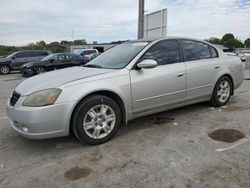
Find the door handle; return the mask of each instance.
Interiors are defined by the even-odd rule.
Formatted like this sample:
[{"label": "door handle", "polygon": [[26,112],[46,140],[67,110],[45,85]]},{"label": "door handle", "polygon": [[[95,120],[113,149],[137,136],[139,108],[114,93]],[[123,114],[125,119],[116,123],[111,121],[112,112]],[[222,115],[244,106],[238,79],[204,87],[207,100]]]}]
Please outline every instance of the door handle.
[{"label": "door handle", "polygon": [[219,69],[220,67],[221,66],[218,66],[214,67],[214,69]]},{"label": "door handle", "polygon": [[181,73],[176,76],[181,77],[185,75],[185,73]]}]

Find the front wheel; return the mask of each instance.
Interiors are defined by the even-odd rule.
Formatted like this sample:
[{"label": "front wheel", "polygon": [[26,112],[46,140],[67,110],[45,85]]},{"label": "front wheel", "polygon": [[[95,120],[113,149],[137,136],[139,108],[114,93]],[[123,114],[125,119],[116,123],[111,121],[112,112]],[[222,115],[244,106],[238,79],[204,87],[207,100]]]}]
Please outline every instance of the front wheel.
[{"label": "front wheel", "polygon": [[35,74],[41,74],[46,72],[46,71],[44,67],[38,67],[34,68],[34,70]]},{"label": "front wheel", "polygon": [[0,66],[0,74],[9,74],[11,70],[10,68],[11,67],[7,65],[4,65]]},{"label": "front wheel", "polygon": [[105,96],[100,95],[96,95],[88,98],[79,104],[74,112],[72,120],[72,130],[77,138],[82,141],[88,144],[95,145],[104,143],[111,139],[115,134],[120,126],[121,120],[121,115],[119,107],[115,101]]},{"label": "front wheel", "polygon": [[215,86],[210,102],[213,106],[220,107],[226,105],[230,99],[233,88],[232,83],[229,77],[225,76],[223,76],[223,77],[219,79]]}]

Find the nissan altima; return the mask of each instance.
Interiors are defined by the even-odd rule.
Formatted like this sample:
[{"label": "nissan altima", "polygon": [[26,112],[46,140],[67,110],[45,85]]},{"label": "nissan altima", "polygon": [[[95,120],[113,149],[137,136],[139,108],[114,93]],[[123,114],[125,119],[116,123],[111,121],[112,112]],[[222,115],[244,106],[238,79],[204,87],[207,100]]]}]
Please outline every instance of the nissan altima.
[{"label": "nissan altima", "polygon": [[83,67],[76,67],[59,70],[32,77],[23,81],[13,90],[7,104],[7,112],[11,126],[20,134],[31,139],[41,139],[66,136],[72,133],[81,141],[90,144],[100,144],[112,139],[121,124],[127,124],[129,120],[143,116],[203,101],[210,101],[211,105],[219,107],[227,104],[234,92],[241,84],[243,80],[243,68],[241,60],[236,57],[227,55],[211,44],[203,41],[187,38],[169,37],[155,40],[141,40],[131,41],[115,46],[94,59]]}]

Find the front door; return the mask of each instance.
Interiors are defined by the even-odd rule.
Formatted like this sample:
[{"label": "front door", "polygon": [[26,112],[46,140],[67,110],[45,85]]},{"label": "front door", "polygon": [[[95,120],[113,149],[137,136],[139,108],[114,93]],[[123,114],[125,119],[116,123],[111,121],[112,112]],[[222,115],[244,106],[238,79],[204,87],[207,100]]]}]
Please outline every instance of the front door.
[{"label": "front door", "polygon": [[165,40],[157,43],[150,48],[142,57],[139,62],[146,59],[153,59],[158,62],[158,66],[156,68],[148,69],[134,69],[130,71],[132,96],[133,110],[134,114],[135,113],[154,110],[160,108],[177,105],[185,102],[186,96],[186,70],[185,63],[181,62],[181,58],[179,44],[177,40]]},{"label": "front door", "polygon": [[17,52],[19,53],[15,54],[15,58],[12,62],[12,65],[14,69],[20,69],[21,66],[26,63],[30,61],[30,56],[29,52]]}]

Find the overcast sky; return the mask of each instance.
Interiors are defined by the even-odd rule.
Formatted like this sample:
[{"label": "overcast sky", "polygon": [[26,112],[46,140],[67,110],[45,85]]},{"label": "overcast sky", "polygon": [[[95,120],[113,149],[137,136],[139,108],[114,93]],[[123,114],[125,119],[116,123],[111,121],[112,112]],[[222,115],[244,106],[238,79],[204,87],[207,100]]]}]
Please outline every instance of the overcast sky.
[{"label": "overcast sky", "polygon": [[[1,9],[0,12],[0,44],[9,45],[24,45],[28,43],[43,40],[47,42],[66,40],[72,40],[72,29],[74,32],[75,39],[86,39],[90,44],[94,41],[103,42],[109,42],[118,40],[135,39],[137,35],[138,0],[0,0]],[[168,35],[175,36],[187,36],[201,39],[205,39],[212,36],[221,37],[224,33],[229,32],[234,34],[243,41],[250,36],[250,0],[154,0],[146,0],[146,5],[145,9],[149,12],[164,8],[168,8]]]}]

